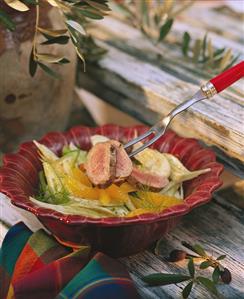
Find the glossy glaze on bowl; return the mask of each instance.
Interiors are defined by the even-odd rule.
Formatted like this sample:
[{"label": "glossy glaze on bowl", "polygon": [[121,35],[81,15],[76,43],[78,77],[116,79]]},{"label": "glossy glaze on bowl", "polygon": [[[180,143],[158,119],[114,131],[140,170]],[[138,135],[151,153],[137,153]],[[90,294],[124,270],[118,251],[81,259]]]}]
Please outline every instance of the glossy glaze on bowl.
[{"label": "glossy glaze on bowl", "polygon": [[[10,197],[13,204],[27,210],[36,215],[43,224],[55,235],[61,240],[78,244],[90,244],[95,250],[99,250],[116,257],[130,255],[144,249],[173,228],[182,216],[197,206],[206,203],[211,199],[213,191],[221,185],[220,174],[223,169],[222,165],[216,162],[215,154],[211,150],[203,148],[196,140],[179,137],[173,131],[169,131],[152,146],[162,152],[168,152],[179,158],[188,169],[192,170],[206,168],[211,168],[210,172],[185,183],[184,187],[185,195],[184,204],[179,205],[169,208],[158,214],[152,213],[131,217],[101,218],[97,219],[88,217],[73,215],[65,215],[50,209],[40,207],[29,200],[29,196],[36,194],[38,185],[38,173],[41,169],[41,164],[34,142],[28,142],[21,145],[18,153],[5,155],[3,160],[5,164],[0,171],[0,191]],[[102,127],[92,128],[78,126],[65,133],[52,132],[43,137],[40,141],[59,155],[63,147],[72,141],[82,149],[87,150],[91,147],[90,136],[100,134],[124,142],[133,138],[136,134],[140,134],[148,130],[146,126],[122,127],[114,125],[107,125]]]}]

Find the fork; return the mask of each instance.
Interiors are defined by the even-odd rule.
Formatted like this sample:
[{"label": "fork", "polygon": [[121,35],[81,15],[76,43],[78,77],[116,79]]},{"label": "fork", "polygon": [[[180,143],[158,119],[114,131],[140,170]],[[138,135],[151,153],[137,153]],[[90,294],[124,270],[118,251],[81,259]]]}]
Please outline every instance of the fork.
[{"label": "fork", "polygon": [[172,111],[161,120],[159,121],[146,132],[138,137],[133,139],[123,146],[125,150],[153,134],[155,136],[142,145],[134,150],[130,153],[128,153],[129,157],[132,157],[145,149],[150,146],[162,136],[163,136],[170,123],[175,116],[189,108],[189,107],[202,100],[211,98],[216,94],[222,91],[244,76],[244,60],[238,64],[228,69],[222,73],[213,78],[205,84],[200,87],[200,91],[199,89],[192,98],[183,102],[172,110]]}]

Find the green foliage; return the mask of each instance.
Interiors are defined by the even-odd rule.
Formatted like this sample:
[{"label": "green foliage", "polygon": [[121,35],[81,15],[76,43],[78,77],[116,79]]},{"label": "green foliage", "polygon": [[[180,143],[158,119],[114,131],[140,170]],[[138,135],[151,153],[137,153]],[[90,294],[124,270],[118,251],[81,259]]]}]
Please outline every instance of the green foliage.
[{"label": "green foliage", "polygon": [[206,288],[212,293],[216,295],[218,294],[218,292],[214,282],[209,279],[205,277],[200,276],[196,278],[198,279],[197,280]]},{"label": "green foliage", "polygon": [[184,299],[188,298],[191,292],[193,285],[193,281],[190,281],[183,290],[182,292],[182,296]]},{"label": "green foliage", "polygon": [[[36,17],[35,32],[33,41],[33,45],[29,61],[29,74],[33,77],[39,67],[49,75],[59,80],[60,75],[46,64],[64,64],[69,63],[68,58],[56,56],[52,54],[39,52],[39,46],[48,46],[54,44],[65,45],[71,40],[79,58],[84,62],[87,55],[90,61],[96,61],[102,57],[106,52],[102,47],[98,47],[91,37],[86,34],[85,28],[90,19],[93,20],[101,20],[110,10],[107,0],[44,0],[57,9],[58,9],[64,18],[65,29],[58,30],[39,27],[39,17],[41,6],[40,8],[38,0],[4,0],[5,3],[13,9],[22,12],[29,10],[34,4],[36,11]],[[0,23],[4,25],[8,30],[15,31],[15,24],[9,15],[1,9],[0,12]],[[39,45],[37,43],[37,33],[40,33],[47,39]],[[63,34],[68,33],[68,36]]]},{"label": "green foliage", "polygon": [[116,11],[123,15],[130,23],[138,28],[151,40],[155,43],[162,42],[168,35],[173,25],[175,17],[194,3],[194,0],[186,1],[177,1],[169,0],[165,1],[131,0],[129,3],[125,1],[115,2],[117,1],[112,1],[112,8]]},{"label": "green foliage", "polygon": [[192,258],[190,258],[188,264],[188,270],[191,277],[194,278],[195,272],[195,268],[194,263]]},{"label": "green foliage", "polygon": [[163,40],[168,34],[172,26],[174,21],[173,19],[171,19],[167,20],[160,28],[160,31],[158,40],[159,42]]},{"label": "green foliage", "polygon": [[192,38],[188,32],[185,32],[182,39],[181,48],[183,55],[192,62],[198,65],[199,67],[207,69],[211,73],[221,72],[230,67],[237,61],[238,57],[233,54],[231,49],[223,48],[219,48],[215,49],[213,46],[212,41],[205,33],[203,39],[196,39],[193,43],[192,41],[192,46],[190,46]]},{"label": "green foliage", "polygon": [[[189,259],[187,266],[189,275],[182,274],[178,273],[173,274],[163,273],[156,273],[148,275],[141,279],[150,286],[176,284],[188,281],[188,282],[183,289],[182,294],[183,299],[188,298],[194,286],[199,284],[206,288],[208,291],[217,296],[219,295],[216,286],[218,285],[220,278],[223,283],[228,284],[230,283],[232,278],[229,270],[221,265],[219,261],[225,258],[225,255],[221,255],[215,259],[207,254],[205,250],[198,244],[192,245],[188,243],[183,241],[182,244],[184,246],[197,254],[198,255],[193,255],[189,254],[185,251],[180,249],[176,249],[172,250],[167,261],[172,262],[176,262],[180,261],[184,259]],[[214,268],[211,278],[203,276],[198,276],[194,273],[200,269],[206,269],[210,267]],[[157,244],[155,252],[156,254],[160,254],[160,246]],[[205,260],[199,265],[197,261],[199,258]],[[161,242],[159,239],[158,243]]]},{"label": "green foliage", "polygon": [[176,274],[158,273],[154,273],[156,274],[151,274],[142,278],[144,282],[145,282],[151,286],[160,285],[166,285],[179,283],[191,279],[191,277],[187,275]]},{"label": "green foliage", "polygon": [[[134,0],[126,1],[118,1],[112,0],[112,9],[123,17],[132,25],[141,30],[141,32],[155,44],[162,42],[168,43],[170,38],[167,38],[170,33],[174,22],[177,22],[176,17],[194,4],[195,0],[185,1],[184,0],[178,1],[171,0],[161,1]],[[223,48],[219,48],[215,49],[210,38],[205,34],[202,40],[200,38],[193,40],[188,32],[184,32],[181,42],[180,40],[173,41],[175,47],[180,46],[183,56],[187,62],[188,60],[200,68],[205,69],[212,75],[221,72],[230,67],[237,61],[238,57],[233,54],[231,49]]]},{"label": "green foliage", "polygon": [[13,22],[8,14],[1,10],[0,11],[0,24],[2,24],[8,29],[12,31],[16,30],[15,29],[15,23]]}]

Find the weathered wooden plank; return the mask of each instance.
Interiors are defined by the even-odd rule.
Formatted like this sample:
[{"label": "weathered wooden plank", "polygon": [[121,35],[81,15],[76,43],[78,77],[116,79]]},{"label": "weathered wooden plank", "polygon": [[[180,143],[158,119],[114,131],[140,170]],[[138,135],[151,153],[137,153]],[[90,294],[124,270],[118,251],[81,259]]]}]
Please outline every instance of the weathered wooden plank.
[{"label": "weathered wooden plank", "polygon": [[[191,83],[198,84],[205,82],[209,77],[209,73],[200,67],[196,67],[196,65],[186,59],[182,55],[181,50],[178,46],[167,43],[163,43],[155,45],[144,36],[139,30],[128,25],[116,19],[109,17],[102,21],[99,27],[90,28],[90,30],[94,36],[103,41],[116,47],[129,54],[134,56],[139,59],[149,62],[157,66],[178,78]],[[243,103],[243,84],[240,82],[235,82],[237,83],[225,92],[227,96],[231,95],[231,100]],[[242,60],[241,56],[238,60]]]},{"label": "weathered wooden plank", "polygon": [[207,7],[203,0],[196,3],[177,18],[181,20],[182,22],[191,24],[193,27],[197,27],[207,32],[211,32],[211,31],[228,39],[233,40],[241,44],[243,41],[243,35],[240,29],[240,21],[243,21],[243,15],[236,13],[234,18],[229,13],[228,15],[221,13],[214,8]]},{"label": "weathered wooden plank", "polygon": [[[146,107],[163,115],[167,114],[174,106],[180,103],[182,99],[186,99],[193,95],[198,88],[194,85],[180,80],[156,67],[141,61],[130,55],[124,53],[113,47],[103,44],[109,51],[105,57],[99,62],[100,68],[90,66],[89,71],[92,77],[129,98],[136,100]],[[191,110],[180,115],[173,121],[172,126],[176,131],[182,134],[184,130],[207,143],[216,145],[229,154],[243,161],[244,160],[243,143],[243,132],[244,110],[242,105],[235,103],[216,95],[213,101],[204,101],[192,107]]]},{"label": "weathered wooden plank", "polygon": [[[184,216],[181,222],[176,229],[175,229],[165,237],[164,242],[163,255],[167,256],[172,249],[181,249],[185,248],[179,242],[184,241],[191,243],[197,242],[203,245],[206,250],[216,256],[219,254],[226,254],[227,258],[222,264],[231,271],[233,278],[233,283],[229,286],[220,286],[220,292],[227,298],[242,298],[244,295],[244,287],[242,282],[244,278],[244,268],[243,235],[240,240],[238,236],[243,228],[244,222],[242,210],[237,209],[239,216],[229,212],[229,207],[223,208],[213,201],[212,203],[196,209],[186,216]],[[185,269],[185,264],[181,262],[176,264],[165,263],[164,257],[156,257],[151,251],[147,251],[128,258],[121,259],[122,261],[133,274],[142,295],[145,293],[145,298],[154,298],[154,291],[159,298],[164,298],[165,292],[169,295],[169,298],[180,298],[179,293],[182,287],[181,283],[176,287],[168,287],[146,288],[140,278],[144,275],[156,272],[167,272],[174,273],[178,271],[182,273],[182,265]],[[214,298],[203,289],[196,288],[190,298]],[[241,221],[238,217],[241,216]]]}]

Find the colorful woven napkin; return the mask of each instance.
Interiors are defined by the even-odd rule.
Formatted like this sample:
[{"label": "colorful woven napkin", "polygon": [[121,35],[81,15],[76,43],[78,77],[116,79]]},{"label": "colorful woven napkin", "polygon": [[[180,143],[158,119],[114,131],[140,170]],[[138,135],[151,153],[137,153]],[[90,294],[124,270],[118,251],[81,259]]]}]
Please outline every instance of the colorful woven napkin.
[{"label": "colorful woven napkin", "polygon": [[43,230],[39,230],[34,233],[23,223],[18,223],[9,230],[3,242],[0,252],[0,299],[60,299],[66,298],[73,299],[77,298],[88,299],[135,299],[140,298],[128,273],[119,262],[101,253],[97,253],[91,258],[90,248],[85,246],[76,251],[62,245]]}]

